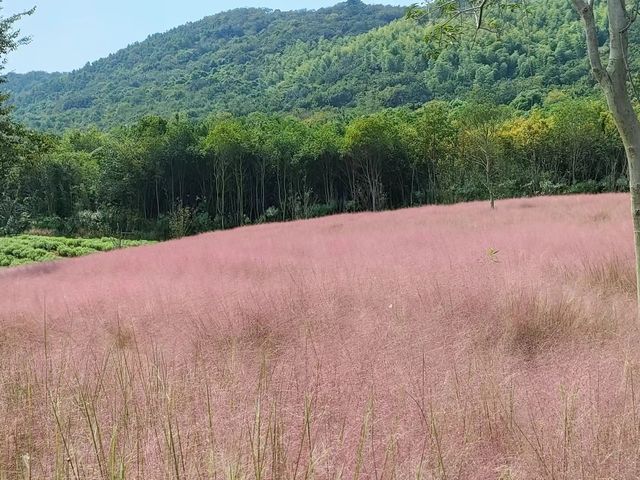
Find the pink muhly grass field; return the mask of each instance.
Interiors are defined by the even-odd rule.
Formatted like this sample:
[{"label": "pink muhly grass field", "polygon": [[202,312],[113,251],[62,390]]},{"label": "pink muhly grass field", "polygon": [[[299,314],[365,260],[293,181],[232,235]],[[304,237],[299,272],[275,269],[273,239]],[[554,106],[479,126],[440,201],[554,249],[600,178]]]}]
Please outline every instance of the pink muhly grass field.
[{"label": "pink muhly grass field", "polygon": [[293,223],[257,226],[65,261],[0,271],[0,478],[66,478],[387,479],[631,479],[640,477],[640,333],[635,319],[632,235],[628,195],[599,195],[502,201],[494,212],[483,202],[372,214],[346,215]]}]

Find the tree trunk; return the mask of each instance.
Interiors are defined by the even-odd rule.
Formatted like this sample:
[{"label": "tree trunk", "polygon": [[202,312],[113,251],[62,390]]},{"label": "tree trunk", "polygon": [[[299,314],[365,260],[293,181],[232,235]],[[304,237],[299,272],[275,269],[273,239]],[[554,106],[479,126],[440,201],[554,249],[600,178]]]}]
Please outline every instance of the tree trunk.
[{"label": "tree trunk", "polygon": [[411,176],[410,197],[410,206],[412,206],[413,208],[414,202],[414,198],[415,192],[414,194],[415,174],[415,169],[416,171],[415,165],[412,165]]},{"label": "tree trunk", "polygon": [[259,200],[259,211],[261,215],[265,215],[266,210],[265,201],[265,174],[262,170],[260,176],[260,180],[259,184],[260,192],[258,196]]},{"label": "tree trunk", "polygon": [[323,160],[322,166],[323,174],[323,185],[324,189],[325,205],[327,205],[330,203],[330,199],[332,195],[330,184],[330,170],[329,159],[325,156]]},{"label": "tree trunk", "polygon": [[495,202],[492,183],[491,178],[491,165],[490,160],[487,156],[485,159],[485,166],[486,182],[488,193],[489,193],[490,207],[492,210],[495,209]]},{"label": "tree trunk", "polygon": [[625,149],[628,165],[636,260],[637,298],[638,305],[640,305],[640,123],[634,110],[627,86],[627,80],[629,76],[628,65],[628,30],[633,20],[627,12],[624,0],[608,0],[607,4],[608,10],[610,45],[608,63],[605,69],[602,63],[598,47],[597,32],[593,8],[593,0],[586,4],[583,0],[571,0],[582,19],[586,35],[589,58],[593,74],[605,94],[608,106],[620,135]]},{"label": "tree trunk", "polygon": [[158,182],[158,178],[156,175],[155,182],[155,197],[156,195],[157,217],[161,216],[160,215],[160,204],[159,195]]},{"label": "tree trunk", "polygon": [[241,226],[244,222],[244,172],[242,162],[242,158],[240,158],[235,161],[237,162],[235,174],[236,183],[237,203],[236,207],[237,209],[237,224]]}]

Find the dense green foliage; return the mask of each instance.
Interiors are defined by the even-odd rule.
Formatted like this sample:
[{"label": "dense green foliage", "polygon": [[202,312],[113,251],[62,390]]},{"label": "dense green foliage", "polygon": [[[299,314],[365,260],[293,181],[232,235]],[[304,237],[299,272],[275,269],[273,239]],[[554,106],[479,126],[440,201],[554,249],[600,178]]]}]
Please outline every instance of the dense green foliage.
[{"label": "dense green foliage", "polygon": [[[582,30],[573,9],[566,0],[543,0],[529,4],[527,15],[502,13],[494,17],[499,35],[482,31],[474,39],[445,50],[438,59],[428,59],[424,28],[403,17],[403,8],[366,5],[357,0],[350,0],[331,8],[309,11],[284,12],[253,9],[232,10],[151,37],[71,73],[8,75],[8,86],[16,106],[16,118],[35,128],[61,131],[69,127],[112,127],[136,121],[143,115],[155,114],[167,117],[179,112],[189,119],[204,119],[213,112],[226,111],[240,116],[254,112],[300,114],[322,110],[340,112],[346,109],[362,115],[400,106],[418,107],[429,100],[465,98],[473,91],[489,90],[495,102],[526,110],[539,103],[547,92],[560,86],[582,94],[593,94],[593,83],[589,76]],[[603,28],[600,41],[604,44],[607,32]]]},{"label": "dense green foliage", "polygon": [[524,113],[512,107],[496,105],[483,98],[449,102],[433,101],[416,110],[389,109],[340,121],[319,115],[306,119],[257,113],[248,116],[216,115],[200,123],[177,115],[169,119],[149,115],[132,125],[106,133],[94,128],[69,131],[60,137],[31,134],[41,146],[37,155],[16,158],[1,190],[11,193],[12,211],[0,210],[0,231],[8,235],[33,228],[53,230],[65,235],[167,238],[213,229],[270,221],[307,218],[338,212],[351,212],[480,199],[560,193],[622,190],[626,184],[624,152],[603,101],[576,98],[556,90],[545,97],[542,105]]},{"label": "dense green foliage", "polygon": [[263,9],[237,9],[215,15],[149,38],[74,72],[49,74],[38,72],[25,75],[9,75],[8,86],[16,105],[16,116],[33,127],[45,129],[94,124],[102,126],[113,126],[133,119],[143,113],[169,114],[185,112],[192,116],[203,117],[215,109],[247,113],[264,107],[266,89],[283,81],[311,51],[369,31],[403,16],[404,8],[365,5],[356,0],[350,0],[334,7],[315,11],[280,12]]},{"label": "dense green foliage", "polygon": [[14,266],[51,260],[64,257],[76,257],[98,252],[103,252],[125,247],[129,247],[141,245],[148,242],[138,241],[122,240],[114,238],[86,239],[76,239],[60,237],[52,237],[29,235],[21,235],[10,237],[0,237],[0,267]]},{"label": "dense green foliage", "polygon": [[[519,196],[623,190],[627,184],[624,150],[604,103],[595,96],[587,72],[582,35],[570,8],[561,0],[544,0],[532,6],[524,25],[512,17],[496,16],[502,35],[484,34],[429,61],[420,28],[404,19],[400,8],[367,6],[355,0],[315,12],[230,11],[153,37],[70,74],[36,74],[10,77],[19,115],[42,130],[94,123],[113,127],[82,126],[54,134],[33,132],[8,120],[0,161],[0,235],[13,235],[36,228],[67,236],[165,238],[254,223],[315,217],[328,214]],[[165,115],[140,114],[151,110]]]}]

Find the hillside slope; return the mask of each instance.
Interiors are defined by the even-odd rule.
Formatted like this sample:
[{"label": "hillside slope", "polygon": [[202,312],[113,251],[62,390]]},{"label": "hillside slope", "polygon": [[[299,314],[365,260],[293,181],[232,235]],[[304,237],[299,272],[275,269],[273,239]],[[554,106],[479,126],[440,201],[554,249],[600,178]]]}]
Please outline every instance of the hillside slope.
[{"label": "hillside slope", "polygon": [[[289,69],[290,75],[272,89],[281,109],[290,110],[299,107],[312,110],[327,106],[344,107],[358,107],[370,111],[386,107],[421,104],[432,99],[451,99],[464,97],[474,90],[492,95],[498,103],[509,103],[522,93],[543,92],[555,87],[568,87],[589,90],[591,82],[586,62],[581,28],[564,0],[542,0],[533,7],[528,18],[503,13],[497,20],[500,35],[481,32],[470,41],[464,41],[454,48],[445,49],[439,58],[431,60],[427,57],[428,47],[424,40],[425,30],[415,23],[404,19],[355,37],[335,41],[323,52],[318,48],[295,69]],[[271,109],[278,110],[277,103],[269,105]]]},{"label": "hillside slope", "polygon": [[638,478],[637,384],[640,333],[635,315],[632,230],[627,194],[499,201],[495,212],[482,203],[334,217],[294,223],[262,225],[42,265],[0,270],[0,368],[2,427],[8,434],[0,436],[0,475],[14,479],[26,456],[32,478],[78,477],[99,479],[115,469],[136,478],[238,478],[296,478],[295,471],[316,478],[444,478],[477,480],[524,479]]},{"label": "hillside slope", "polygon": [[36,127],[47,128],[93,123],[108,125],[130,120],[139,114],[152,113],[165,114],[183,110],[200,117],[214,109],[237,111],[251,111],[257,108],[266,84],[276,84],[282,75],[280,57],[304,55],[318,44],[363,33],[403,16],[404,8],[399,7],[367,5],[357,0],[349,0],[333,7],[310,11],[274,11],[263,9],[237,9],[217,14],[148,38],[73,72],[49,74],[38,72],[23,75],[9,74],[6,87],[12,93],[17,117]]},{"label": "hillside slope", "polygon": [[[147,114],[171,115],[179,112],[198,119],[220,110],[242,115],[253,111],[276,112],[305,112],[326,109],[352,109],[360,113],[374,111],[384,107],[415,106],[433,98],[458,99],[476,91],[489,92],[499,103],[511,103],[526,109],[552,88],[570,88],[582,94],[594,92],[587,65],[583,35],[575,14],[566,0],[542,0],[529,6],[526,16],[501,12],[494,17],[498,34],[483,32],[473,39],[444,51],[437,61],[427,58],[423,28],[403,18],[403,8],[365,5],[358,0],[350,0],[327,9],[287,12],[247,9],[231,10],[151,37],[72,73],[9,75],[6,87],[12,94],[17,118],[36,128],[53,129],[88,125],[115,126]],[[631,40],[637,45],[639,27],[635,25]],[[604,28],[599,36],[602,44],[607,42]]]}]

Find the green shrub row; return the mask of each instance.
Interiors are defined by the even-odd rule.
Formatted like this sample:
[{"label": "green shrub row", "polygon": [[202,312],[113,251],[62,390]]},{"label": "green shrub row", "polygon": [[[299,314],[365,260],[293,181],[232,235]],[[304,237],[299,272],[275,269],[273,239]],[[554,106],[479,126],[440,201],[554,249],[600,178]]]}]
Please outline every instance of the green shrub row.
[{"label": "green shrub row", "polygon": [[145,241],[134,241],[105,237],[97,239],[91,239],[56,237],[50,237],[31,235],[20,235],[18,236],[0,237],[0,267],[16,266],[36,262],[50,261],[61,257],[72,258],[99,252],[104,252],[120,248],[130,247],[150,243]]}]

